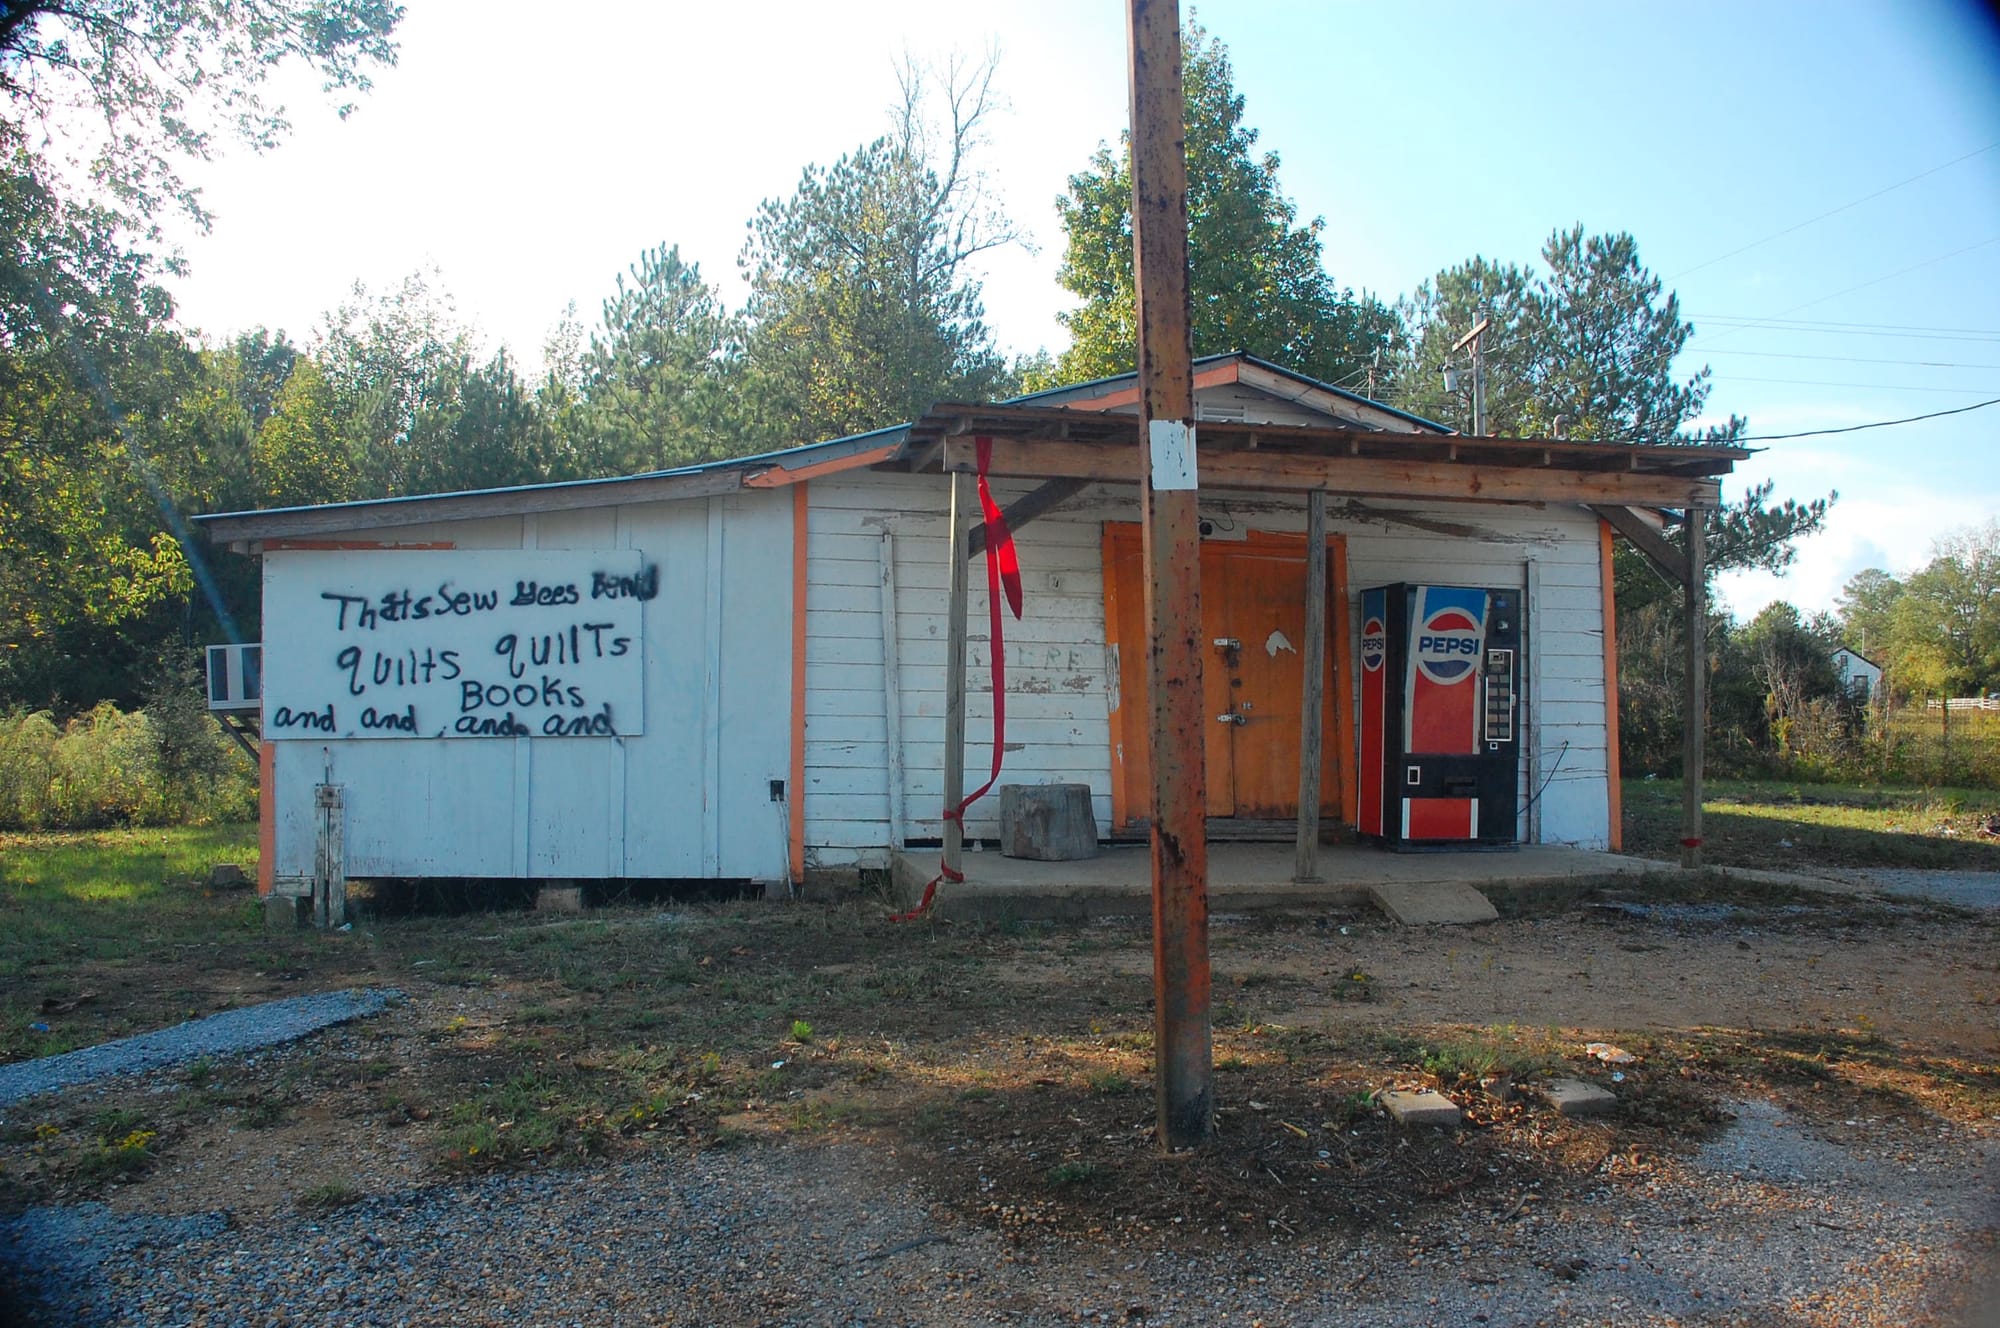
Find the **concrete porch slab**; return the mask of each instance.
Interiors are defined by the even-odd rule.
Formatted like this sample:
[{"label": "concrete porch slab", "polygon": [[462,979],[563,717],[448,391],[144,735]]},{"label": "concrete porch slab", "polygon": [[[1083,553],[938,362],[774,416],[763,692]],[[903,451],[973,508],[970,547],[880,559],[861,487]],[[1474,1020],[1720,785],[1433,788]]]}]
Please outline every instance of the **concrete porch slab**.
[{"label": "concrete porch slab", "polygon": [[[1294,848],[1288,843],[1211,843],[1209,850],[1209,897],[1211,913],[1318,910],[1377,906],[1379,890],[1389,890],[1414,917],[1429,896],[1462,898],[1461,891],[1536,889],[1672,869],[1658,862],[1561,846],[1525,846],[1515,850],[1398,854],[1367,846],[1322,846],[1319,857],[1319,882],[1293,882]],[[1147,844],[1106,844],[1095,858],[1067,863],[1007,858],[990,849],[964,855],[965,883],[940,885],[938,908],[942,916],[964,919],[1078,920],[1099,917],[1148,917],[1151,911],[1151,861]],[[937,870],[937,849],[901,850],[892,856],[893,885],[899,897],[912,904]]]},{"label": "concrete porch slab", "polygon": [[1372,900],[1395,921],[1406,926],[1429,925],[1467,925],[1496,921],[1499,915],[1491,901],[1469,882],[1451,880],[1416,883],[1399,881],[1371,882],[1368,888]]}]

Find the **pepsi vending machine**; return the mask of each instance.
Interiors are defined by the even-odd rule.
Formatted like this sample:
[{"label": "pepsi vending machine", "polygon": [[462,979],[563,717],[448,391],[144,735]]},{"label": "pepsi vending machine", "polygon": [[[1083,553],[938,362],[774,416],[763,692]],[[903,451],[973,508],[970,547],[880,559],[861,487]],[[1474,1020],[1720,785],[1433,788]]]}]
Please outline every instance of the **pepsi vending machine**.
[{"label": "pepsi vending machine", "polygon": [[1396,584],[1362,591],[1361,693],[1358,830],[1392,848],[1513,845],[1517,839],[1519,735],[1517,717],[1522,680],[1521,590]]}]

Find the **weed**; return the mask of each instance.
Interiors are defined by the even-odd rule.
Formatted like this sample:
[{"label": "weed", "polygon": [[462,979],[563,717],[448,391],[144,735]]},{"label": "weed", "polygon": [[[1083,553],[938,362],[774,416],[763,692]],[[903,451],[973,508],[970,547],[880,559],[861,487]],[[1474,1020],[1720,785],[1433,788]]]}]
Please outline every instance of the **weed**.
[{"label": "weed", "polygon": [[205,1057],[191,1062],[183,1071],[182,1078],[191,1088],[200,1089],[204,1087],[212,1080],[215,1069],[214,1063]]},{"label": "weed", "polygon": [[801,1043],[810,1042],[813,1036],[813,1026],[804,1019],[794,1019],[790,1026],[790,1034],[792,1039]]},{"label": "weed", "polygon": [[1113,1071],[1101,1071],[1088,1075],[1089,1086],[1094,1093],[1106,1096],[1128,1093],[1133,1087],[1132,1081],[1124,1074]]},{"label": "weed", "polygon": [[1092,1162],[1081,1160],[1073,1160],[1060,1163],[1048,1170],[1047,1177],[1050,1184],[1056,1187],[1079,1187],[1091,1184],[1099,1179],[1099,1168]]},{"label": "weed", "polygon": [[251,1129],[268,1129],[283,1123],[287,1114],[287,1104],[279,1098],[258,1095],[251,1098],[238,1113],[242,1124]]},{"label": "weed", "polygon": [[309,1213],[325,1213],[360,1202],[364,1197],[363,1193],[351,1184],[339,1181],[330,1181],[313,1186],[298,1195],[296,1202],[297,1208]]},{"label": "weed", "polygon": [[1373,977],[1362,970],[1356,969],[1345,975],[1336,979],[1332,988],[1332,994],[1336,1000],[1344,1001],[1365,1002],[1374,1000],[1376,996]]}]

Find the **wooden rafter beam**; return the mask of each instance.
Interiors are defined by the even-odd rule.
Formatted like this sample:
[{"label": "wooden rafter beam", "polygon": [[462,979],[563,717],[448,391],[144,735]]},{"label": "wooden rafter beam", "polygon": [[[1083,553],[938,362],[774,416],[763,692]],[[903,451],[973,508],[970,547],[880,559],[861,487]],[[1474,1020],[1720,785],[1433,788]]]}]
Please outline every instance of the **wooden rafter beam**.
[{"label": "wooden rafter beam", "polygon": [[[1089,486],[1090,480],[1063,478],[1048,481],[1003,509],[1003,517],[1010,531],[1017,531]],[[968,531],[968,557],[976,557],[985,550],[986,528],[982,524]]]},{"label": "wooden rafter beam", "polygon": [[1592,511],[1625,538],[1669,580],[1684,588],[1690,584],[1689,565],[1685,553],[1630,506],[1608,505],[1592,505]]}]

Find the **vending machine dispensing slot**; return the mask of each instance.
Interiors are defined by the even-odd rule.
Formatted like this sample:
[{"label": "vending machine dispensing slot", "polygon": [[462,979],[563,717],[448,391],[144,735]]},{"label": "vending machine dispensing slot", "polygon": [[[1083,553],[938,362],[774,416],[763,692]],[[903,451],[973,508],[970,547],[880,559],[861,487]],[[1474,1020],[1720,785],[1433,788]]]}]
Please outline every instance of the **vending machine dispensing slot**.
[{"label": "vending machine dispensing slot", "polygon": [[1389,847],[1405,850],[1515,844],[1519,794],[1522,591],[1511,589],[1396,584],[1362,591],[1361,694],[1358,829]]}]

